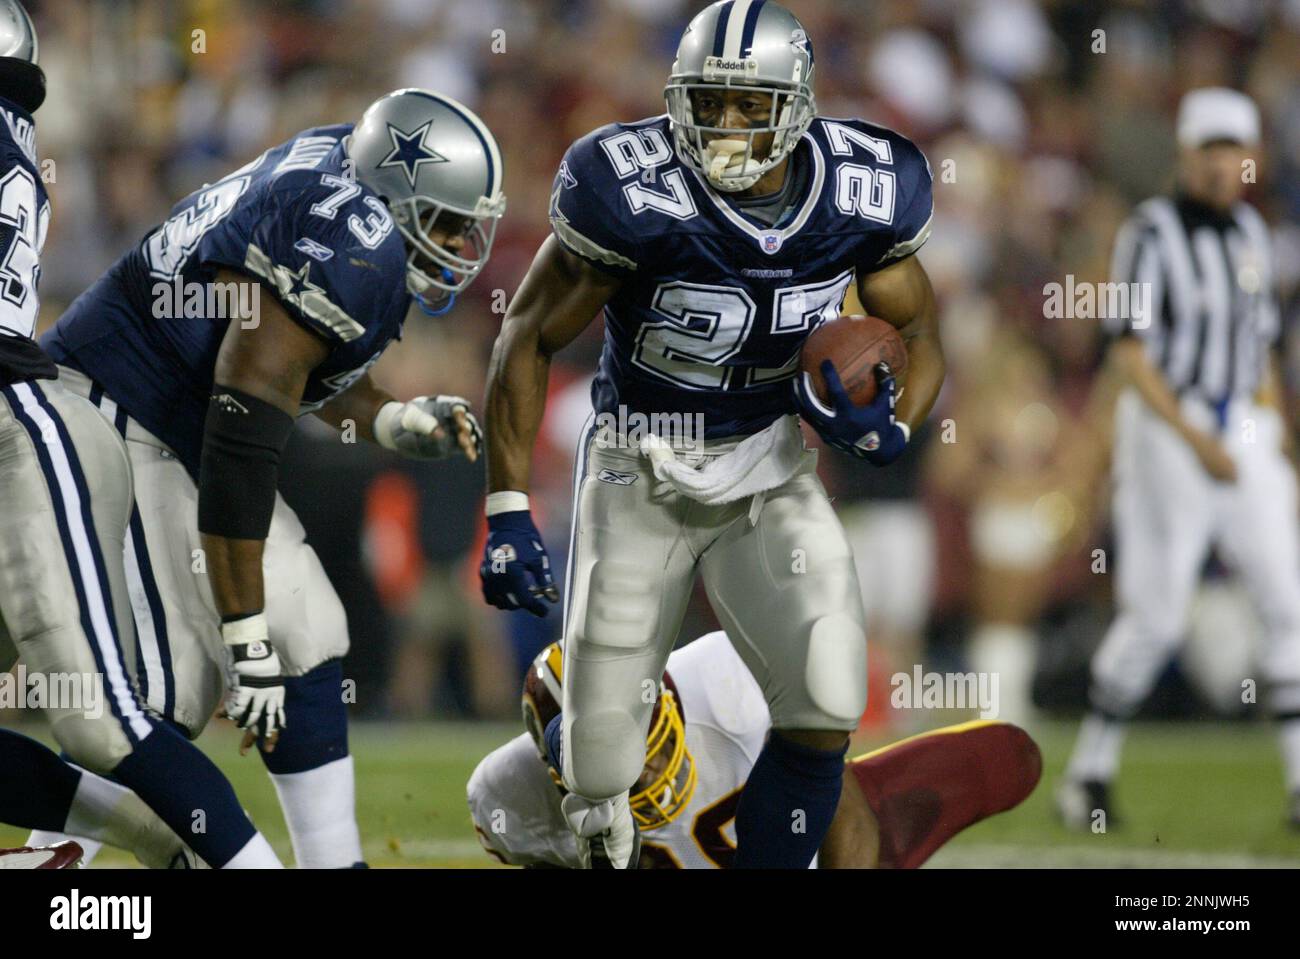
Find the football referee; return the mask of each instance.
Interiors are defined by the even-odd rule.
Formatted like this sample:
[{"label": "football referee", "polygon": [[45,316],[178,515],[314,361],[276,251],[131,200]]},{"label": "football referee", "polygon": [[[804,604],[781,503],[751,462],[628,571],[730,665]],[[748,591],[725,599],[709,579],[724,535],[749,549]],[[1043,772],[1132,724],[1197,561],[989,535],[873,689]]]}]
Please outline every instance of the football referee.
[{"label": "football referee", "polygon": [[1123,384],[1116,409],[1113,505],[1117,614],[1092,661],[1091,705],[1056,800],[1065,823],[1080,828],[1116,823],[1111,798],[1126,721],[1137,711],[1184,638],[1200,571],[1211,545],[1243,577],[1263,625],[1264,639],[1258,675],[1242,677],[1244,690],[1255,688],[1280,725],[1291,826],[1300,828],[1300,534],[1297,527],[1297,479],[1291,462],[1279,364],[1273,353],[1280,332],[1269,231],[1259,213],[1242,199],[1260,137],[1259,111],[1249,97],[1227,88],[1203,88],[1185,94],[1176,125],[1180,152],[1176,192],[1142,202],[1118,233],[1112,260],[1112,282],[1135,284],[1136,308],[1111,324],[1110,362]]}]

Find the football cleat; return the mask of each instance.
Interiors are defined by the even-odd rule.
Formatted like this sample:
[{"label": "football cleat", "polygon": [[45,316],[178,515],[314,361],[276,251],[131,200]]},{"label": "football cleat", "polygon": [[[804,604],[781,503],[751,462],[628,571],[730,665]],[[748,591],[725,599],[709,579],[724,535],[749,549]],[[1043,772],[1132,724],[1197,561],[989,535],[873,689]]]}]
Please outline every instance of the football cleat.
[{"label": "football cleat", "polygon": [[1063,824],[1069,829],[1076,831],[1092,831],[1097,823],[1104,824],[1102,831],[1119,826],[1122,821],[1114,812],[1108,783],[1096,780],[1082,781],[1066,779],[1058,786],[1055,797],[1057,813]]},{"label": "football cleat", "polygon": [[915,869],[953,836],[982,819],[1015,807],[1031,793],[1041,777],[1042,763],[1040,749],[1024,730],[1007,722],[974,721],[920,734],[852,760],[849,765],[878,821],[880,835],[879,868]]},{"label": "football cleat", "polygon": [[631,813],[626,792],[615,798],[594,803],[573,793],[566,793],[561,802],[561,807],[567,821],[576,838],[581,867],[585,869],[638,869],[641,848],[640,832]]},{"label": "football cleat", "polygon": [[9,869],[70,869],[80,867],[83,854],[83,849],[78,843],[68,840],[48,846],[0,849],[0,870]]},{"label": "football cleat", "polygon": [[205,862],[186,845],[182,844],[181,848],[174,854],[168,865],[168,869],[184,869],[189,870],[210,868]]}]

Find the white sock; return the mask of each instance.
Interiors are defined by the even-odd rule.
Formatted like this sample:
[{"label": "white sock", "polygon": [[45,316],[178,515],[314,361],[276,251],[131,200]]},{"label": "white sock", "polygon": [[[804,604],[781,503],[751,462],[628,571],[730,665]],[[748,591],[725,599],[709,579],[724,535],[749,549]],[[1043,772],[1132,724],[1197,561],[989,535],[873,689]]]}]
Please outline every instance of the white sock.
[{"label": "white sock", "polygon": [[81,775],[64,827],[65,834],[34,831],[28,841],[30,845],[45,845],[71,838],[83,846],[83,863],[88,864],[104,843],[133,853],[142,864],[149,868],[166,868],[182,848],[182,842],[158,816],[137,796],[127,788],[79,767],[75,767]]},{"label": "white sock", "polygon": [[1126,724],[1090,712],[1082,722],[1074,750],[1067,768],[1067,777],[1075,782],[1090,781],[1110,782],[1117,776],[1121,750],[1126,729]]},{"label": "white sock", "polygon": [[1279,735],[1283,761],[1286,786],[1289,795],[1300,792],[1300,719],[1290,719],[1280,723]]},{"label": "white sock", "polygon": [[297,866],[301,868],[347,868],[362,860],[361,843],[355,817],[355,783],[353,759],[350,755],[320,767],[300,773],[271,775],[291,837]]},{"label": "white sock", "polygon": [[277,868],[283,868],[282,864],[267,841],[259,831],[254,835],[238,853],[221,868],[226,869]]},{"label": "white sock", "polygon": [[1013,624],[991,623],[977,628],[970,642],[969,659],[974,671],[997,677],[998,703],[998,719],[1022,724],[1033,717],[1032,685],[1037,656],[1036,637],[1030,628]]}]

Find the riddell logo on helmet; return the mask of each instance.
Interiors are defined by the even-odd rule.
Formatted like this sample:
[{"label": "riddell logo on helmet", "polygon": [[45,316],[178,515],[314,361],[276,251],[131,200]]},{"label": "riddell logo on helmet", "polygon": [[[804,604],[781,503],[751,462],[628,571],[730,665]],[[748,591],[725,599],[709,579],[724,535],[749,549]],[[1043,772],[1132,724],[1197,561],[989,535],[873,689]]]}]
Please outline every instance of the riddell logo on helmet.
[{"label": "riddell logo on helmet", "polygon": [[757,60],[752,58],[740,59],[730,59],[711,56],[705,58],[703,71],[706,79],[712,79],[720,77],[751,77],[757,74],[759,64]]}]

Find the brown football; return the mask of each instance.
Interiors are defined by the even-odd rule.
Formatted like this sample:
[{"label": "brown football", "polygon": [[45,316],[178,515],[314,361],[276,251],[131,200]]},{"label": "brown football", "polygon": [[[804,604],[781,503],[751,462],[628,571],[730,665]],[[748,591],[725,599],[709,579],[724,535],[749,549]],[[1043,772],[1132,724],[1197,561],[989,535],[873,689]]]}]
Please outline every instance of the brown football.
[{"label": "brown football", "polygon": [[877,385],[873,369],[881,362],[887,363],[901,386],[908,359],[905,344],[895,328],[883,320],[871,316],[853,315],[840,317],[819,326],[803,343],[800,361],[801,371],[809,373],[817,396],[829,405],[829,398],[820,368],[822,361],[828,358],[832,361],[849,396],[858,405],[869,403],[876,395]]}]

